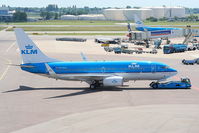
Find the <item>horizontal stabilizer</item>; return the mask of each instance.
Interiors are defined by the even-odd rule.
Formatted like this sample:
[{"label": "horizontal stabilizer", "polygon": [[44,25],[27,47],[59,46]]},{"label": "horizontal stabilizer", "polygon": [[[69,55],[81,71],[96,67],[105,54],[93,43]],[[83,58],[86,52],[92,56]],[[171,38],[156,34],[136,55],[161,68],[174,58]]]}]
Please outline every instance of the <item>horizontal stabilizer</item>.
[{"label": "horizontal stabilizer", "polygon": [[36,66],[27,65],[19,64],[21,65],[15,64],[7,64],[7,65],[20,67],[27,68],[34,68]]}]

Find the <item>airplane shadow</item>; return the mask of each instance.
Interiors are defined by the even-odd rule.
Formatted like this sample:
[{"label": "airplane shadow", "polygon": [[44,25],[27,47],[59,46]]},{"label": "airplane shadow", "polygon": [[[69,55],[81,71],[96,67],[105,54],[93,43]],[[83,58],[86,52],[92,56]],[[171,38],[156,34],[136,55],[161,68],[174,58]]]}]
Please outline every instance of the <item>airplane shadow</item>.
[{"label": "airplane shadow", "polygon": [[73,96],[86,94],[99,92],[102,91],[122,91],[122,90],[115,88],[111,87],[107,88],[103,88],[91,89],[86,87],[82,88],[69,88],[65,87],[49,88],[36,88],[25,86],[19,86],[19,88],[17,89],[7,91],[1,92],[4,93],[10,93],[14,92],[27,91],[43,90],[80,90],[80,91],[68,94],[57,96],[45,98],[46,99],[57,98],[68,97]]},{"label": "airplane shadow", "polygon": [[127,88],[111,87],[103,87],[95,89],[91,89],[86,87],[82,88],[69,88],[65,87],[51,88],[36,88],[25,86],[19,86],[19,88],[17,89],[6,91],[1,93],[10,93],[15,92],[26,91],[43,90],[80,90],[80,91],[68,94],[61,95],[52,97],[44,98],[47,99],[58,98],[67,97],[81,95],[92,93],[95,93],[105,91],[116,91],[133,90],[141,90],[139,91],[150,90],[177,90],[175,89],[161,89],[145,88]]}]

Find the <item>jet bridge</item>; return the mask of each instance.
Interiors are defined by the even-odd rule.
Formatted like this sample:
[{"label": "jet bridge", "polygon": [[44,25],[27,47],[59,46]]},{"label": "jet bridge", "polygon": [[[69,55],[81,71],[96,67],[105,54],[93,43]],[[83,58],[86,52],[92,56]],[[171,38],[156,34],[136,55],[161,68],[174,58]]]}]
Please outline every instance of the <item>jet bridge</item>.
[{"label": "jet bridge", "polygon": [[199,29],[191,29],[191,26],[187,26],[187,29],[183,29],[183,34],[185,38],[183,42],[183,44],[188,44],[188,43],[193,37],[198,36],[199,36]]},{"label": "jet bridge", "polygon": [[127,36],[129,36],[129,40],[147,40],[161,38],[172,38],[181,37],[185,37],[185,41],[184,39],[183,44],[185,44],[190,41],[191,38],[195,36],[199,36],[199,29],[195,29],[187,28],[188,29],[177,30],[173,30],[157,31],[131,31],[131,33]]},{"label": "jet bridge", "polygon": [[169,30],[165,31],[132,31],[129,36],[129,40],[147,40],[161,38],[169,38],[182,37],[184,33],[182,30],[174,30],[172,31]]}]

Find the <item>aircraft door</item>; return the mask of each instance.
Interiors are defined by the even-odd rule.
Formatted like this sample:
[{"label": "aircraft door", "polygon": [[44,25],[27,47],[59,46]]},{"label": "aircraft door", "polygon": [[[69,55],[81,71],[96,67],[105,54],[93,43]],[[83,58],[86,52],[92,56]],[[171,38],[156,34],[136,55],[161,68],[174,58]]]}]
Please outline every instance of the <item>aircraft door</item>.
[{"label": "aircraft door", "polygon": [[156,72],[156,66],[157,65],[153,64],[151,66],[151,72],[154,73]]},{"label": "aircraft door", "polygon": [[101,70],[102,73],[105,73],[105,67],[102,67]]}]

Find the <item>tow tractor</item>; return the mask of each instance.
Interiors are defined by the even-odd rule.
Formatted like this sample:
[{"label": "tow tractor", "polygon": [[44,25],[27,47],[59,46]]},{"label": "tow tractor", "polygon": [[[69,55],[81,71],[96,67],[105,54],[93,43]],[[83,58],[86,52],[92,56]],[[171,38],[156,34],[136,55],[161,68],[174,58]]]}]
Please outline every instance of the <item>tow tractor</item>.
[{"label": "tow tractor", "polygon": [[156,82],[152,82],[150,85],[150,87],[154,88],[155,89],[161,89],[165,88],[176,89],[190,89],[191,87],[191,83],[189,78],[181,78],[181,81],[171,81],[163,83]]},{"label": "tow tractor", "polygon": [[191,60],[187,60],[183,59],[182,62],[182,63],[186,65],[190,65],[199,64],[199,58],[198,58]]}]

